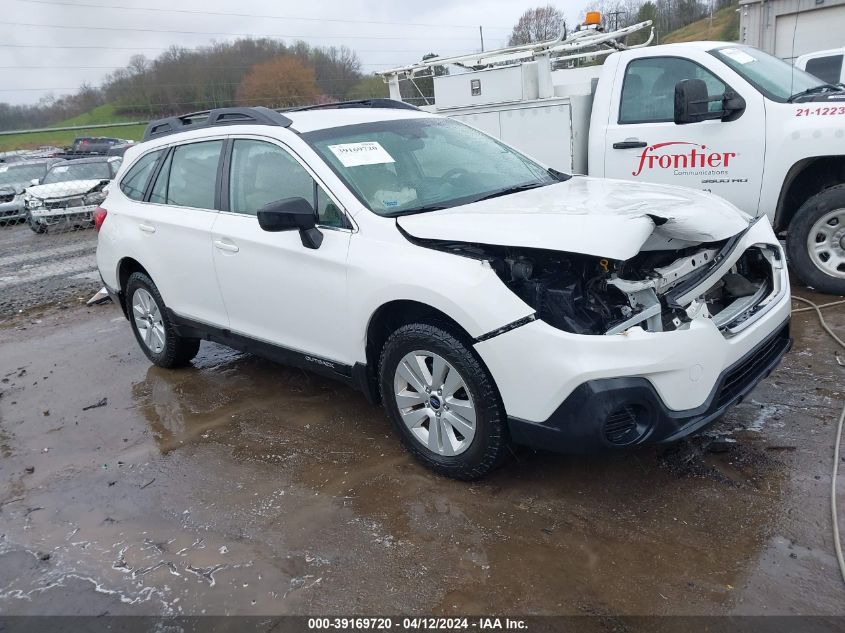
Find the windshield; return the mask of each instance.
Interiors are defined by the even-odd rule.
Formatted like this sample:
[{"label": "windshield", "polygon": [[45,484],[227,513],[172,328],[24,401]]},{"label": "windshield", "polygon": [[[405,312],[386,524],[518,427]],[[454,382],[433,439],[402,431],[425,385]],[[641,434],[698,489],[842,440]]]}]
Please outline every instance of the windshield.
[{"label": "windshield", "polygon": [[333,128],[302,134],[362,202],[376,214],[388,216],[401,215],[455,206],[517,189],[548,185],[558,181],[544,168],[524,156],[480,132],[461,123],[441,118],[419,118],[376,122]]},{"label": "windshield", "polygon": [[104,161],[102,162],[69,164],[56,166],[48,172],[41,184],[46,184],[79,180],[111,180],[109,164]]},{"label": "windshield", "polygon": [[710,52],[740,75],[766,96],[776,101],[787,102],[792,96],[810,89],[826,85],[822,80],[778,58],[751,47],[725,47]]},{"label": "windshield", "polygon": [[0,165],[0,185],[23,184],[28,185],[32,179],[38,179],[43,178],[46,166],[43,162],[39,164],[22,164]]}]

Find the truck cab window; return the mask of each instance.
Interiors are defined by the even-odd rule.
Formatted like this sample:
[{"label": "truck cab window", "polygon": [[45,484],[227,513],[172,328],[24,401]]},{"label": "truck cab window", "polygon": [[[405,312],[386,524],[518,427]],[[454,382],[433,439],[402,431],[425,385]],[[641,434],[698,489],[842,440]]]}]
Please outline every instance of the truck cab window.
[{"label": "truck cab window", "polygon": [[[712,96],[721,96],[725,91],[725,84],[707,70],[696,63],[686,59],[671,57],[654,57],[634,60],[626,68],[622,92],[619,119],[620,124],[663,122],[674,121],[674,97],[675,85],[680,81],[687,79],[699,79],[704,81],[708,88],[708,94]],[[718,101],[710,102],[709,108],[714,111],[720,109],[721,105]]]}]

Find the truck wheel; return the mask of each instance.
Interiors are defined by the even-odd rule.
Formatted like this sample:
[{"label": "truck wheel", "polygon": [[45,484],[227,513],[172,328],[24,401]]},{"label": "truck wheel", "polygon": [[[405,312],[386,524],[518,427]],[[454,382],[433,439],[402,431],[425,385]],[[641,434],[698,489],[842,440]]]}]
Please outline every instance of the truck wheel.
[{"label": "truck wheel", "polygon": [[197,355],[200,345],[200,339],[179,336],[165,309],[165,305],[156,286],[146,274],[135,272],[128,278],[126,289],[126,298],[131,327],[140,346],[151,362],[160,367],[171,368],[185,365]]},{"label": "truck wheel", "polygon": [[431,470],[454,479],[473,480],[485,475],[504,460],[509,443],[509,437],[505,413],[492,377],[468,346],[453,334],[433,325],[414,323],[399,328],[388,339],[382,351],[379,366],[381,396],[390,418],[406,449]]},{"label": "truck wheel", "polygon": [[787,250],[792,269],[805,284],[821,292],[831,294],[845,294],[845,185],[838,185],[824,190],[807,200],[799,209],[789,225],[787,236]]}]

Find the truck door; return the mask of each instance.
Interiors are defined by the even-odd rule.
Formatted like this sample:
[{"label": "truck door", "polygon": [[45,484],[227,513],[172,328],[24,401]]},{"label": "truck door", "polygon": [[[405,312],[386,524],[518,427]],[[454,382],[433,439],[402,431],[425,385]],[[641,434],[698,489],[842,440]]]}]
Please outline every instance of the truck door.
[{"label": "truck door", "polygon": [[[699,60],[688,57],[635,55],[622,63],[614,85],[605,143],[605,177],[677,185],[708,191],[723,197],[748,213],[757,215],[765,151],[765,108],[761,96],[726,68],[707,69],[709,54],[701,50]],[[733,90],[746,100],[746,110],[736,119],[727,123],[718,119],[683,125],[674,124],[674,93],[676,83],[685,79],[701,79],[706,83],[709,96],[722,96],[726,90]],[[721,101],[712,101],[709,106],[713,110],[721,110]],[[731,76],[722,78],[717,73]]]}]

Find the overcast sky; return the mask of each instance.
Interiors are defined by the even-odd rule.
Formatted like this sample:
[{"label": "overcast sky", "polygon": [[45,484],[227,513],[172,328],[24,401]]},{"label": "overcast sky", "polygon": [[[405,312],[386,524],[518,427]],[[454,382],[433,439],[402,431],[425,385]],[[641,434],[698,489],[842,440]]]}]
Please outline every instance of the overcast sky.
[{"label": "overcast sky", "polygon": [[[546,3],[542,0],[429,0],[425,2],[401,0],[321,0],[312,2],[273,0],[45,0],[0,0],[0,52],[0,101],[30,104],[51,93],[58,95],[74,92],[83,81],[97,85],[108,72],[125,65],[132,55],[141,53],[152,59],[171,44],[192,48],[216,41],[230,41],[246,35],[274,37],[289,42],[300,38],[313,45],[346,45],[358,52],[367,73],[419,59],[425,53],[454,54],[479,50],[478,25],[484,26],[485,49],[504,45],[511,28],[526,9]],[[551,3],[563,11],[569,22],[577,20],[587,0],[559,0]]]}]

